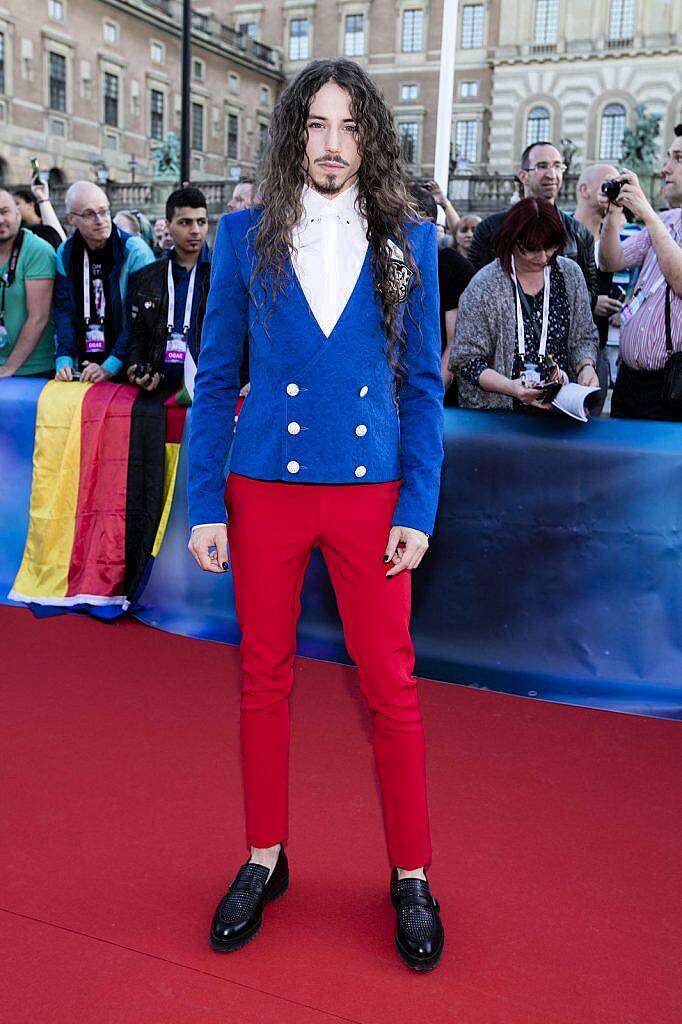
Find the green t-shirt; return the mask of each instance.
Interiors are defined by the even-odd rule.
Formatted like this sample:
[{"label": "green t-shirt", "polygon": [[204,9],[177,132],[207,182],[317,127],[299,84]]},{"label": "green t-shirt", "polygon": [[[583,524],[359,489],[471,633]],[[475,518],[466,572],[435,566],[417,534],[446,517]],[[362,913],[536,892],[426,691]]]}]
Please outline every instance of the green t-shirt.
[{"label": "green t-shirt", "polygon": [[[24,239],[17,265],[15,278],[10,288],[0,283],[0,293],[4,288],[5,298],[4,323],[8,333],[8,343],[0,351],[0,365],[4,365],[17,342],[28,314],[26,303],[26,293],[25,282],[29,279],[55,279],[56,255],[51,245],[24,228]],[[28,376],[54,369],[55,362],[54,347],[54,324],[50,318],[36,347],[26,360],[16,371],[16,376]],[[4,278],[8,269],[8,260],[0,266],[0,277]]]}]

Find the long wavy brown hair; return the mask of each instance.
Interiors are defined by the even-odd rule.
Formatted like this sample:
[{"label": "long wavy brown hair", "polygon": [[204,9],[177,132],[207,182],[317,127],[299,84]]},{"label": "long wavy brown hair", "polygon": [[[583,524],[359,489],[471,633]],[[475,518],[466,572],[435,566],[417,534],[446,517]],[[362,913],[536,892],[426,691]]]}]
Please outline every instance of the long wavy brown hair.
[{"label": "long wavy brown hair", "polygon": [[329,81],[349,92],[350,112],[358,127],[358,144],[361,157],[358,179],[358,210],[367,219],[367,232],[375,294],[381,306],[387,359],[397,380],[403,375],[404,332],[398,304],[391,286],[393,279],[389,237],[402,249],[404,262],[412,273],[410,299],[421,279],[405,231],[405,223],[421,219],[406,189],[406,177],[392,115],[373,81],[358,64],[342,57],[312,61],[281,94],[275,108],[263,157],[259,189],[263,210],[253,230],[255,259],[250,285],[256,281],[274,304],[290,279],[290,261],[293,228],[303,215],[302,188],[308,179],[304,169],[307,140],[307,121],[312,97]]}]

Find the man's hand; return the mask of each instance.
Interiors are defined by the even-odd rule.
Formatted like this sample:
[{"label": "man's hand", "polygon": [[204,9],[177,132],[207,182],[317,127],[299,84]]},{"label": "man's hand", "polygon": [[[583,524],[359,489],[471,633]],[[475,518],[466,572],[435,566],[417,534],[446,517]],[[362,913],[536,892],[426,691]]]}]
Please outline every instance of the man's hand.
[{"label": "man's hand", "polygon": [[0,368],[0,378],[8,378],[13,376],[13,371],[7,369],[5,365]]},{"label": "man's hand", "polygon": [[58,381],[69,382],[73,380],[73,375],[71,366],[63,366],[56,374],[54,379]]},{"label": "man's hand", "polygon": [[81,373],[81,382],[90,382],[95,383],[105,381],[111,378],[112,374],[101,366],[93,362],[84,361],[83,366],[84,368]]},{"label": "man's hand", "polygon": [[424,187],[429,191],[438,205],[444,207],[447,201],[446,197],[441,187],[435,180],[427,181]]},{"label": "man's hand", "polygon": [[227,528],[225,524],[200,526],[192,530],[188,546],[190,552],[201,569],[208,572],[219,573],[225,572],[229,568],[228,559]]},{"label": "man's hand", "polygon": [[412,570],[418,567],[429,546],[428,535],[419,530],[402,526],[394,526],[390,530],[388,542],[384,557],[384,563],[393,562],[394,564],[386,574],[387,579],[406,570]]},{"label": "man's hand", "polygon": [[615,205],[629,209],[635,217],[645,222],[651,217],[656,215],[649,201],[641,188],[637,175],[630,171],[624,171],[620,176],[622,187]]},{"label": "man's hand", "polygon": [[622,303],[606,294],[598,296],[594,309],[594,315],[602,317],[608,317],[620,311]]},{"label": "man's hand", "polygon": [[136,377],[137,364],[132,364],[127,371],[127,375],[130,383],[148,391],[152,391],[158,387],[161,378],[159,372],[150,377],[147,373],[140,378]]}]

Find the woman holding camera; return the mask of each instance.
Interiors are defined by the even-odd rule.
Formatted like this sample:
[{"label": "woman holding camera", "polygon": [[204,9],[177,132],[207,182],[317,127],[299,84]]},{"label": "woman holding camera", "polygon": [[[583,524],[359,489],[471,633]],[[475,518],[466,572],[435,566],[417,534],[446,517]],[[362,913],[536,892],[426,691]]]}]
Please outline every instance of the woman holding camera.
[{"label": "woman holding camera", "polygon": [[598,340],[584,276],[576,263],[559,255],[566,241],[565,227],[553,203],[530,197],[517,203],[504,218],[495,240],[497,259],[477,273],[461,297],[450,368],[458,374],[460,407],[490,409],[550,408],[550,386],[572,380],[586,386],[599,386],[596,371]]}]

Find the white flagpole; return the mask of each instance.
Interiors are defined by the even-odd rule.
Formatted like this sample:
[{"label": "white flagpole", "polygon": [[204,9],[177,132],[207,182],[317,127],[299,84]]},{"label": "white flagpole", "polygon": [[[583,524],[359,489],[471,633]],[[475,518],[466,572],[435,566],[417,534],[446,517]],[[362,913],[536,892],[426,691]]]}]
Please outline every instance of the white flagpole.
[{"label": "white flagpole", "polygon": [[440,64],[434,169],[434,177],[443,190],[447,190],[451,149],[452,109],[455,68],[455,58],[457,42],[457,26],[458,0],[443,0],[443,10]]}]

